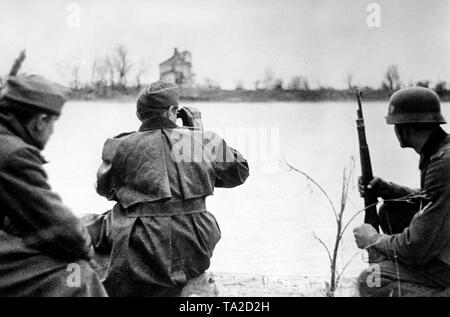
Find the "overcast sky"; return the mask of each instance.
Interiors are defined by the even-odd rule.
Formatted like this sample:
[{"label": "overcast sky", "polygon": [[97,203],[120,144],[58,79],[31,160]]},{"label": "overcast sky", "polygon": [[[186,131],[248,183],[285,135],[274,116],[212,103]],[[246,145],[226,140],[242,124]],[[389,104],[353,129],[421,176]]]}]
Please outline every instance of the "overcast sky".
[{"label": "overcast sky", "polygon": [[[422,79],[450,81],[450,0],[381,0],[375,1],[353,0],[179,0],[83,0],[75,1],[51,0],[0,0],[0,73],[6,73],[15,57],[22,48],[27,48],[28,57],[23,70],[27,72],[40,73],[56,80],[63,80],[55,65],[67,60],[80,62],[85,66],[83,76],[89,78],[90,66],[94,58],[108,53],[116,44],[121,43],[127,47],[133,60],[147,59],[151,65],[147,80],[158,80],[158,64],[172,55],[174,47],[192,52],[193,68],[199,82],[209,76],[226,88],[233,88],[241,79],[247,87],[252,87],[255,80],[263,77],[266,70],[271,69],[275,75],[287,81],[295,75],[306,76],[313,85],[344,87],[347,73],[351,72],[358,84],[378,86],[388,65],[397,63],[403,83]],[[381,6],[381,28],[369,28],[365,22],[369,13],[365,10],[371,1]],[[67,6],[74,1],[81,7],[81,23],[79,29],[67,26]]]}]

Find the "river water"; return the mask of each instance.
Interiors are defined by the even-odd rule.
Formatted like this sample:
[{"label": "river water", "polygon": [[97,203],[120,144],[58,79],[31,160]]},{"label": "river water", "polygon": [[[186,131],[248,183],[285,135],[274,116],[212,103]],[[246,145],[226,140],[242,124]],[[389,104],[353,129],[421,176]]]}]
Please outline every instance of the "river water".
[{"label": "river water", "polygon": [[[356,178],[359,173],[357,136],[355,127],[356,103],[346,102],[328,102],[324,103],[204,103],[188,104],[201,110],[205,129],[215,130],[249,159],[251,174],[245,185],[232,189],[216,189],[215,194],[207,199],[208,209],[216,216],[223,234],[213,256],[211,269],[215,271],[283,275],[329,276],[328,257],[323,247],[314,236],[319,238],[332,249],[336,227],[332,210],[321,192],[302,175],[286,167],[285,162],[306,173],[322,186],[338,210],[340,206],[343,169],[352,170],[352,156],[355,160],[345,214],[346,220],[364,206],[356,191]],[[64,202],[78,215],[103,212],[111,208],[113,204],[95,193],[94,187],[96,171],[101,161],[101,149],[106,138],[125,132],[137,130],[139,123],[135,115],[135,106],[131,103],[99,102],[69,102],[56,126],[54,135],[44,153],[49,163],[47,169],[51,185],[62,197]],[[385,124],[386,104],[381,102],[369,102],[364,104],[368,140],[371,152],[374,174],[387,179],[410,186],[419,186],[418,155],[410,149],[400,149],[392,127]],[[354,276],[367,265],[353,242],[352,228],[363,221],[360,214],[345,234],[339,260],[342,266],[352,258],[345,275]],[[450,103],[443,106],[445,115],[450,119]]]}]

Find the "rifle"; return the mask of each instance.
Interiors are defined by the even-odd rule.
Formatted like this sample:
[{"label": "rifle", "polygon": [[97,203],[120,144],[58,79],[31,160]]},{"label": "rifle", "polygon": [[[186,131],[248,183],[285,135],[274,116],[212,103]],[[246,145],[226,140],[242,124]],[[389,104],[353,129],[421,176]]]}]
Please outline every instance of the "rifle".
[{"label": "rifle", "polygon": [[[373,175],[371,162],[369,150],[366,138],[365,126],[363,114],[362,109],[361,99],[361,95],[360,91],[356,88],[358,106],[357,115],[357,121],[356,119],[357,126],[359,145],[360,153],[361,173],[362,183],[365,187],[373,179]],[[364,197],[365,212],[364,223],[372,225],[379,233],[379,220],[377,212],[377,206],[378,200],[376,196],[370,191],[366,191]],[[371,262],[371,256],[369,252],[369,262]]]},{"label": "rifle", "polygon": [[24,50],[22,50],[19,55],[15,60],[12,66],[8,76],[17,76],[19,70],[22,64],[26,57],[26,51]]}]

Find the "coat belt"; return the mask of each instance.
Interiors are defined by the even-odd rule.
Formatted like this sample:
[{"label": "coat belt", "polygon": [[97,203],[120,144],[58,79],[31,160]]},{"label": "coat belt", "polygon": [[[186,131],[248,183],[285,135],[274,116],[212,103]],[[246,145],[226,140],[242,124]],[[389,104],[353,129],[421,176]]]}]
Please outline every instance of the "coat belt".
[{"label": "coat belt", "polygon": [[156,217],[173,216],[207,212],[206,207],[205,198],[203,197],[201,198],[196,198],[187,200],[177,201],[159,201],[147,203],[143,203],[127,208],[127,215],[132,218],[137,217]]}]

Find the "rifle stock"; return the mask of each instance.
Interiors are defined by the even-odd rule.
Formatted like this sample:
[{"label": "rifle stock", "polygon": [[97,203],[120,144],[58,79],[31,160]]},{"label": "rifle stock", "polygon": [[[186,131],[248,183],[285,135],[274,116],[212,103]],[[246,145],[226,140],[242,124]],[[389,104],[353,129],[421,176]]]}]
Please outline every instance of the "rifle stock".
[{"label": "rifle stock", "polygon": [[[357,127],[360,153],[361,173],[362,183],[365,187],[373,178],[372,166],[371,163],[370,154],[366,138],[365,126],[363,114],[362,109],[361,98],[361,94],[357,88],[357,100],[358,104],[357,117],[357,121],[356,119]],[[376,196],[368,190],[364,197],[365,212],[364,223],[372,225],[379,233],[379,220],[377,212],[377,206],[378,200]]]}]

